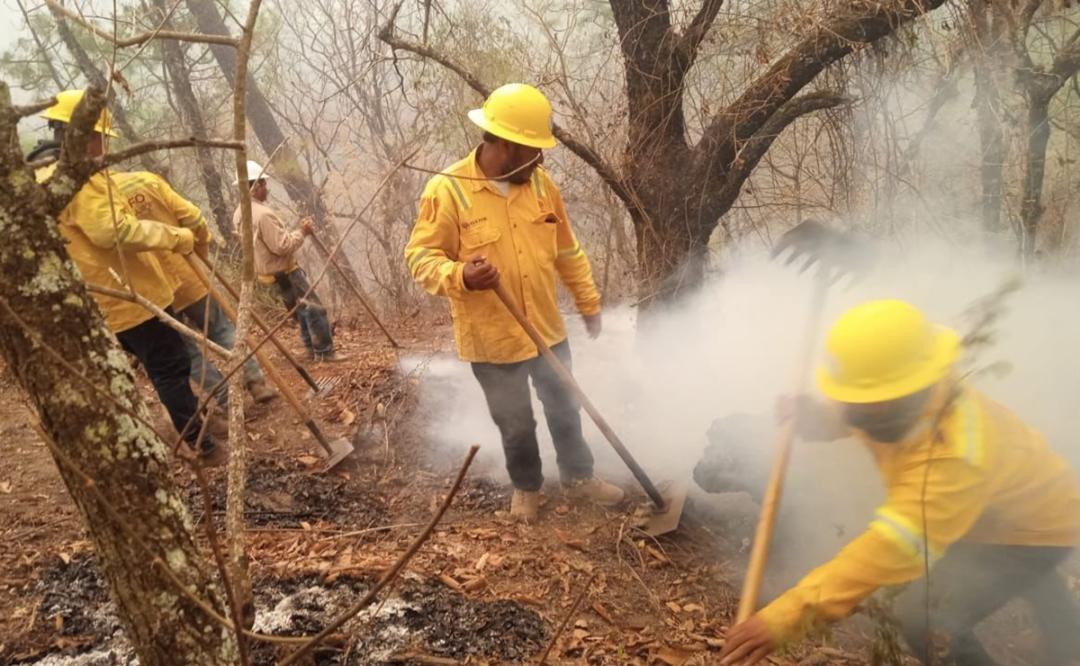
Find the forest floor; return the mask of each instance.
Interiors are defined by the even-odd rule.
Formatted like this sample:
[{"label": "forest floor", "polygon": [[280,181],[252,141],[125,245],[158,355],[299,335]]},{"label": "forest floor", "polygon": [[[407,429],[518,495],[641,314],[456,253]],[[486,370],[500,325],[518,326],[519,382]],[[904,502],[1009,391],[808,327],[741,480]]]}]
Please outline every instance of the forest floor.
[{"label": "forest floor", "polygon": [[[563,501],[556,486],[547,489],[540,522],[530,526],[513,523],[499,514],[508,507],[510,488],[472,469],[447,515],[396,584],[315,655],[317,664],[478,664],[535,663],[554,640],[548,663],[701,665],[718,663],[726,627],[733,616],[746,547],[746,534],[734,534],[690,508],[683,528],[657,540],[635,528],[634,510],[645,497],[632,489],[625,504],[610,510]],[[352,463],[321,475],[315,442],[282,400],[247,410],[251,454],[246,504],[247,534],[257,605],[256,630],[283,635],[310,635],[358,598],[418,535],[449,488],[466,452],[433,452],[426,438],[432,417],[416,407],[422,376],[403,376],[395,353],[377,333],[355,322],[338,322],[336,339],[351,363],[312,366],[313,375],[333,385],[325,394],[308,398],[308,405],[331,436],[351,436],[360,445]],[[49,454],[32,427],[34,417],[10,378],[0,388],[0,663],[79,666],[134,663],[105,584],[98,572],[91,542]],[[870,663],[874,639],[868,624],[847,624],[842,630],[791,649],[770,660],[778,664]],[[396,326],[394,332],[410,353],[441,353],[449,350],[449,328],[443,326]],[[205,518],[192,475],[178,463],[175,479],[186,491],[195,518]],[[271,664],[280,656],[279,647],[258,643],[253,649],[253,663]],[[217,519],[224,508],[223,477],[214,473],[212,503]],[[300,396],[307,387],[282,364]],[[573,615],[569,610],[589,579],[593,580]],[[281,335],[299,347],[295,329]],[[1027,646],[1009,644],[1007,653],[1022,653]]]}]

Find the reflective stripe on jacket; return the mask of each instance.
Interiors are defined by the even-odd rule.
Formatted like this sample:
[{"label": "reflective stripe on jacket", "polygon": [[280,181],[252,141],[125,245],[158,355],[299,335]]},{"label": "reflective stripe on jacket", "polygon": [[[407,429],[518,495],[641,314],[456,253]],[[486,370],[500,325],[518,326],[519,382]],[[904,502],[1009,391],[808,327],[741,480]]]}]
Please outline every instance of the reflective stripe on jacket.
[{"label": "reflective stripe on jacket", "polygon": [[600,297],[594,283],[589,262],[572,229],[558,188],[541,166],[535,169],[529,184],[511,184],[505,197],[478,170],[475,151],[428,182],[422,194],[418,218],[404,253],[409,272],[427,292],[449,298],[458,353],[463,360],[474,362],[511,363],[537,357],[536,347],[491,290],[473,292],[466,289],[463,280],[463,261],[481,254],[500,271],[501,283],[550,346],[566,339],[565,324],[558,309],[556,276],[569,288],[580,314],[591,315],[600,312]]},{"label": "reflective stripe on jacket", "polygon": [[[199,207],[177,194],[163,178],[151,172],[124,172],[112,174],[128,203],[140,219],[149,219],[176,227],[190,229],[201,242],[209,242],[210,236],[207,223]],[[209,292],[191,268],[184,257],[174,252],[159,252],[158,257],[166,276],[174,285],[173,309],[180,311],[204,297]]]},{"label": "reflective stripe on jacket", "polygon": [[[173,289],[153,251],[191,251],[194,235],[188,230],[138,218],[122,194],[119,185],[103,172],[96,172],[85,184],[59,215],[59,228],[67,243],[68,254],[76,264],[87,284],[127,290],[129,284],[139,294],[159,307],[168,307],[173,301]],[[152,313],[139,304],[93,293],[109,327],[115,333],[125,331],[153,317]],[[36,175],[39,181],[48,177],[56,165],[42,168]]]},{"label": "reflective stripe on jacket", "polygon": [[1070,466],[1050,449],[1042,435],[1019,420],[1015,414],[971,388],[964,388],[941,421],[936,442],[929,421],[940,408],[930,408],[913,435],[896,445],[863,440],[874,456],[886,486],[886,499],[865,532],[842,549],[832,560],[810,573],[795,586],[759,612],[777,640],[792,639],[818,623],[842,618],[879,587],[902,584],[923,577],[927,552],[931,564],[956,541],[1033,546],[1072,546],[1080,542],[1080,487]]}]

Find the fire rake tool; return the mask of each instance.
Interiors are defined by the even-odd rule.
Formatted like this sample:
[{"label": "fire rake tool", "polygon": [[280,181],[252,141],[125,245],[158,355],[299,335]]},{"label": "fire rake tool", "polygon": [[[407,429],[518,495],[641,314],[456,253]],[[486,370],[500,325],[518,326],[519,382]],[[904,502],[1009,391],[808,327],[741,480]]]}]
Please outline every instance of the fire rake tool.
[{"label": "fire rake tool", "polygon": [[[784,234],[773,248],[772,255],[774,259],[790,251],[784,263],[789,265],[802,260],[801,273],[816,266],[812,296],[804,331],[804,343],[794,386],[795,391],[803,391],[809,376],[828,288],[847,275],[859,276],[868,272],[873,263],[873,255],[865,244],[844,233],[833,230],[814,220],[807,220],[797,225]],[[757,525],[736,619],[736,623],[748,620],[756,608],[772,538],[789,458],[798,420],[798,414],[792,414],[782,422],[776,441],[774,461],[763,498],[761,514]]]},{"label": "fire rake tool", "polygon": [[[329,441],[316,422],[278,372],[274,365],[260,350],[255,350],[255,356],[267,376],[294,409],[326,454],[321,472],[325,473],[340,463],[354,451],[354,445],[344,437]],[[228,318],[235,323],[237,313],[230,303],[219,295],[210,284],[208,279],[195,262],[188,257],[189,264],[207,287]],[[254,343],[249,338],[248,344],[255,348]]]}]

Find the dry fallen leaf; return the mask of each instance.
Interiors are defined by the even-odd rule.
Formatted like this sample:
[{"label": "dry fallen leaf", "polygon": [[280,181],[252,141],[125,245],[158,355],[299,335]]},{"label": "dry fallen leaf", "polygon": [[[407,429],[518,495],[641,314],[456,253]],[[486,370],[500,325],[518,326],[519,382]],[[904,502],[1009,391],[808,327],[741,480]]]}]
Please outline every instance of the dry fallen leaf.
[{"label": "dry fallen leaf", "polygon": [[0,482],[0,493],[6,494],[10,494],[12,491],[12,485],[9,481]]},{"label": "dry fallen leaf", "polygon": [[463,589],[460,583],[448,575],[446,574],[440,574],[439,579],[442,583],[453,590],[457,592],[462,592]]},{"label": "dry fallen leaf", "polygon": [[586,549],[585,543],[579,539],[575,539],[565,532],[554,527],[553,530],[560,541],[565,545],[570,548],[584,552]]},{"label": "dry fallen leaf", "polygon": [[652,655],[657,659],[670,666],[681,666],[687,662],[694,654],[692,651],[668,646],[662,646]]},{"label": "dry fallen leaf", "polygon": [[58,556],[62,561],[65,565],[70,563],[72,558],[70,554],[63,552],[59,552]]}]

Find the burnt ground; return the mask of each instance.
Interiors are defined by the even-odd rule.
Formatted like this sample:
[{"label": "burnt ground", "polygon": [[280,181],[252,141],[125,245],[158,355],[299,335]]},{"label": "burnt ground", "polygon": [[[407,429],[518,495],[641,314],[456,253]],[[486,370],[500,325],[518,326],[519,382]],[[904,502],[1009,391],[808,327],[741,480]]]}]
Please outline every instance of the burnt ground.
[{"label": "burnt ground", "polygon": [[[634,508],[645,499],[639,494],[613,510],[567,503],[551,488],[539,524],[516,525],[495,514],[508,505],[510,489],[477,473],[469,476],[448,514],[396,583],[316,654],[316,664],[504,664],[536,662],[588,579],[594,582],[553,647],[548,663],[701,665],[717,663],[725,628],[730,623],[752,521],[726,522],[698,505],[679,532],[654,541],[635,529]],[[359,598],[414,539],[448,489],[462,458],[433,457],[424,440],[427,416],[413,409],[417,378],[399,376],[393,351],[372,331],[339,324],[338,339],[353,363],[311,368],[316,377],[332,379],[333,389],[307,403],[330,436],[354,436],[360,446],[353,462],[320,476],[315,443],[282,402],[248,409],[250,463],[245,512],[257,611],[256,630],[284,636],[310,635]],[[44,666],[92,666],[134,663],[113,606],[94,562],[93,548],[45,447],[37,440],[17,389],[8,382],[0,389],[0,664],[35,663]],[[852,623],[772,659],[777,664],[870,663],[875,629],[865,621]],[[439,327],[394,330],[411,353],[443,349],[449,336]],[[998,649],[1005,664],[1031,663],[1033,636],[1022,632]],[[178,464],[176,474],[196,518],[204,519],[202,498],[189,473]],[[211,508],[217,525],[224,503],[223,479],[212,474]],[[252,653],[254,664],[274,664],[280,647],[256,642]],[[1026,622],[1022,609],[1008,613],[1005,622]],[[296,340],[296,331],[285,330],[284,340]],[[301,396],[306,388],[290,374]]]}]

